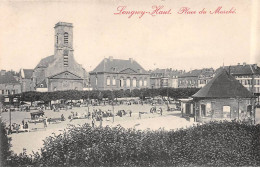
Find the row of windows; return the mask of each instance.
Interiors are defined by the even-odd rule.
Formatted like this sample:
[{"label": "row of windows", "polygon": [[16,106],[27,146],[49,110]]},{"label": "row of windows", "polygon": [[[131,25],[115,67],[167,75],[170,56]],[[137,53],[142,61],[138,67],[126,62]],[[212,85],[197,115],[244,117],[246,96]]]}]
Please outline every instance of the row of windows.
[{"label": "row of windows", "polygon": [[[120,87],[124,87],[124,82],[126,86],[127,87],[131,87],[131,80],[132,79],[128,78],[124,81],[124,80],[122,77],[119,81],[119,85]],[[109,86],[112,84],[114,87],[116,84],[116,78],[114,77],[112,77],[112,81],[109,75],[106,80],[106,85]],[[145,86],[146,88],[147,84],[147,80],[146,79],[144,80],[140,80],[138,81],[139,83],[139,87]],[[135,78],[133,78],[132,81],[132,87],[137,87],[137,79]],[[97,79],[96,82],[97,84]]]},{"label": "row of windows", "polygon": [[180,80],[179,83],[182,84],[195,84],[196,82],[196,80]]},{"label": "row of windows", "polygon": [[237,80],[243,85],[252,85],[252,80]]},{"label": "row of windows", "polygon": [[0,90],[1,94],[7,94],[5,95],[16,94],[17,92],[17,90]]}]

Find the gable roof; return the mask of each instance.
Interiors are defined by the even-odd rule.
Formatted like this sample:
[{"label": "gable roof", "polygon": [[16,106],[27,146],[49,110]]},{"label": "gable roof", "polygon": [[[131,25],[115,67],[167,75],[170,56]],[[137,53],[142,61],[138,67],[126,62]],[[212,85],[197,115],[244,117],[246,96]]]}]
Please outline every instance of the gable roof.
[{"label": "gable roof", "polygon": [[0,75],[0,84],[19,84],[19,83],[14,77],[11,73],[7,72],[3,75]]},{"label": "gable roof", "polygon": [[[224,69],[228,72],[230,72],[230,74],[235,75],[245,75],[260,74],[260,69],[257,65],[253,64],[244,64],[242,65],[237,65],[229,66],[225,66],[224,65]],[[223,68],[223,67],[217,68],[216,73],[222,72],[221,71]]]},{"label": "gable roof", "polygon": [[255,96],[250,92],[240,83],[231,75],[230,76],[224,68],[219,74],[218,74],[201,89],[191,97],[196,98],[252,98]]},{"label": "gable roof", "polygon": [[214,69],[212,68],[204,68],[202,69],[196,69],[185,73],[179,76],[180,78],[191,77],[198,77],[202,75],[206,77],[212,76],[214,73]]},{"label": "gable roof", "polygon": [[[148,74],[148,72],[140,65],[135,61],[133,59],[125,60],[120,59],[104,58],[100,63],[92,72],[92,73],[97,72],[101,72],[118,73],[124,71],[122,70],[130,69],[137,73],[146,74]],[[140,71],[141,69],[141,73]]]},{"label": "gable roof", "polygon": [[45,67],[43,68],[49,67],[47,66],[55,60],[54,55],[52,55],[47,57],[46,57],[40,60],[40,61],[36,67],[35,68],[41,67]]},{"label": "gable roof", "polygon": [[32,75],[33,75],[33,71],[35,70],[31,69],[23,69],[24,73],[24,78],[27,79],[31,79]]},{"label": "gable roof", "polygon": [[[47,88],[47,84],[45,80],[45,78],[42,82],[36,85],[36,88]],[[41,85],[42,85],[42,86],[41,87]]]},{"label": "gable roof", "polygon": [[64,71],[64,72],[59,73],[55,75],[50,76],[49,78],[52,79],[63,79],[78,80],[84,80],[82,78],[68,71]]},{"label": "gable roof", "polygon": [[158,77],[170,77],[181,76],[179,75],[183,74],[185,73],[181,70],[164,69],[158,69],[157,67],[157,69],[150,71],[150,76],[151,78]]}]

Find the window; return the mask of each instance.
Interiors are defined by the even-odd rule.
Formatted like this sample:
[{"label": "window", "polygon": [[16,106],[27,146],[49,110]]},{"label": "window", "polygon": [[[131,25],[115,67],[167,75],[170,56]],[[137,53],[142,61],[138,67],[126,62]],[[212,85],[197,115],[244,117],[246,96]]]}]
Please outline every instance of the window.
[{"label": "window", "polygon": [[97,78],[96,76],[95,84],[97,85]]},{"label": "window", "polygon": [[116,85],[116,78],[114,76],[112,80],[112,85]]},{"label": "window", "polygon": [[68,33],[66,31],[64,34],[64,44],[68,44]]},{"label": "window", "polygon": [[136,87],[137,86],[137,82],[136,78],[133,78],[133,87]]},{"label": "window", "polygon": [[12,94],[15,94],[15,90],[12,90]]},{"label": "window", "polygon": [[141,78],[139,81],[139,86],[142,87],[143,85],[143,80]]},{"label": "window", "polygon": [[1,90],[1,94],[4,94],[4,90]]},{"label": "window", "polygon": [[42,89],[43,85],[43,84],[41,84],[40,86]]},{"label": "window", "polygon": [[122,77],[120,80],[120,87],[123,87],[124,85],[124,79]]},{"label": "window", "polygon": [[144,83],[145,88],[147,85],[147,80],[145,78]]},{"label": "window", "polygon": [[68,67],[68,56],[64,55],[64,67]]},{"label": "window", "polygon": [[130,78],[127,78],[126,82],[126,86],[129,87],[130,87]]},{"label": "window", "polygon": [[106,80],[107,87],[108,86],[110,86],[110,77],[108,76]]}]

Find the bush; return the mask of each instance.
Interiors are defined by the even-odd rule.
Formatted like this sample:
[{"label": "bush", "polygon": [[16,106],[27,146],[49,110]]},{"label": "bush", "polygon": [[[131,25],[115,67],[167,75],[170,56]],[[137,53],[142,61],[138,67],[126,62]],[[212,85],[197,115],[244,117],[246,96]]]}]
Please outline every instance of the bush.
[{"label": "bush", "polygon": [[2,120],[0,116],[0,166],[7,166],[7,160],[10,155],[11,155],[11,150],[10,152],[11,143],[10,145],[11,138],[7,136],[6,126],[4,122]]},{"label": "bush", "polygon": [[[132,129],[125,129],[119,126],[112,128],[108,127],[100,128],[92,128],[87,124],[82,126],[72,127],[68,129],[62,134],[55,136],[48,137],[44,142],[44,146],[41,150],[41,153],[34,156],[26,161],[26,166],[89,166],[93,167],[100,166],[136,166],[140,167],[159,166],[247,166],[260,166],[260,125],[251,125],[234,122],[212,122],[210,123],[190,128],[185,130],[181,129],[177,131],[167,131],[163,130],[151,131],[139,131]],[[24,156],[20,159],[25,160]]]}]

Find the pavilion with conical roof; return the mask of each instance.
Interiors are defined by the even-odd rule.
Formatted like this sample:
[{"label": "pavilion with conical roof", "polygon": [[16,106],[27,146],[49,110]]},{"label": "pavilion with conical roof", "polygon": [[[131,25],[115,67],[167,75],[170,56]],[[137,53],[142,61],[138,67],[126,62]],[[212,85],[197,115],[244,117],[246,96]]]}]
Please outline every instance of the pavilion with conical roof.
[{"label": "pavilion with conical roof", "polygon": [[195,109],[195,120],[204,122],[210,120],[219,120],[224,119],[229,120],[238,119],[242,120],[252,118],[255,112],[254,108],[255,96],[249,91],[237,80],[224,69],[216,75],[212,80],[196,93],[192,96],[194,104]]}]

